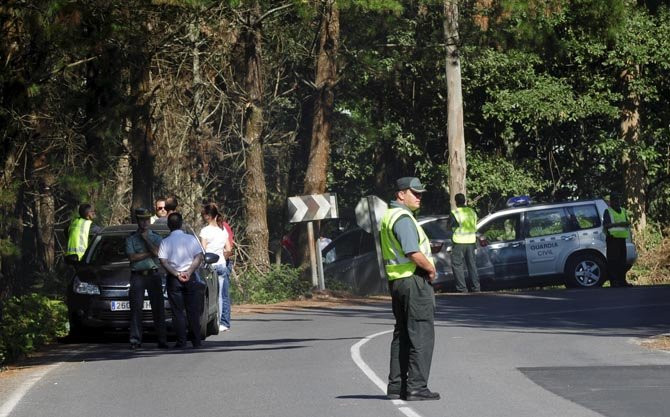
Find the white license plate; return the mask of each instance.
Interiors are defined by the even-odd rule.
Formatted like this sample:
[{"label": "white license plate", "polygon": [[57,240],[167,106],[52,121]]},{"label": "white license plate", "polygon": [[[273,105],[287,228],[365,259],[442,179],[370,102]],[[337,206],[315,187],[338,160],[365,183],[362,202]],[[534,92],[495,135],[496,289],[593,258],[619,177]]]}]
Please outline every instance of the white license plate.
[{"label": "white license plate", "polygon": [[[129,311],[130,309],[130,305],[129,301],[111,301],[111,311]],[[151,304],[149,300],[145,300],[143,304],[143,310],[151,310]]]}]

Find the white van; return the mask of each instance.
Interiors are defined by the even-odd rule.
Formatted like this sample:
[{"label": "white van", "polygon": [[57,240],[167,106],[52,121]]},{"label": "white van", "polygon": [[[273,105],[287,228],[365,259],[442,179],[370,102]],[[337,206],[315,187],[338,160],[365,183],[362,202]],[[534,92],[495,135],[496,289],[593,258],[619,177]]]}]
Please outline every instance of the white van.
[{"label": "white van", "polygon": [[[569,287],[581,287],[585,288],[601,286],[607,279],[606,258],[606,243],[602,223],[607,204],[601,199],[595,199],[508,208],[489,215],[480,220],[477,226],[481,241],[488,251],[494,270],[493,284],[498,287],[510,287],[522,285],[535,286],[562,283]],[[630,238],[627,243],[627,262],[629,269],[637,258],[636,249]]]}]

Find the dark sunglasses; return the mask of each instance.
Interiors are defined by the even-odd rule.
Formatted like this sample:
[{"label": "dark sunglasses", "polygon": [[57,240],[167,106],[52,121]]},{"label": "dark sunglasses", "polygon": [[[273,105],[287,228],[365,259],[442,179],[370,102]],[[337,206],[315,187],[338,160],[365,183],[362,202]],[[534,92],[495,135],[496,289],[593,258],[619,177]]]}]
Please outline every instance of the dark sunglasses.
[{"label": "dark sunglasses", "polygon": [[165,209],[164,205],[163,207],[156,207],[156,210],[165,210]]},{"label": "dark sunglasses", "polygon": [[421,199],[422,197],[422,193],[415,192],[414,190],[410,189],[408,189],[417,199]]}]

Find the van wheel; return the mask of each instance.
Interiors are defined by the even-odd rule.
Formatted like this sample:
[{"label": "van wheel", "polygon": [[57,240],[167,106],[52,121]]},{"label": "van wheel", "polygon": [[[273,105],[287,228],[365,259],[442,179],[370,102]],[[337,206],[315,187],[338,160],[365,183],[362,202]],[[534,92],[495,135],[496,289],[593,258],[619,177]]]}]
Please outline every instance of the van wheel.
[{"label": "van wheel", "polygon": [[573,257],[568,261],[565,273],[566,279],[565,286],[573,288],[593,288],[602,286],[606,279],[605,263],[603,259],[595,254],[580,254]]}]

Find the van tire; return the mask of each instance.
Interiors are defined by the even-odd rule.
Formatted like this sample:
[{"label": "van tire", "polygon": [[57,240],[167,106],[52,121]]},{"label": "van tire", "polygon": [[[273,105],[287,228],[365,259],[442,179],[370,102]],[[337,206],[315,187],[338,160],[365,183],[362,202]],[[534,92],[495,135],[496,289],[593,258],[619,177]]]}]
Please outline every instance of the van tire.
[{"label": "van tire", "polygon": [[606,263],[603,257],[599,255],[590,253],[582,253],[571,256],[566,264],[565,277],[565,285],[569,288],[594,288],[601,287],[607,279]]}]

